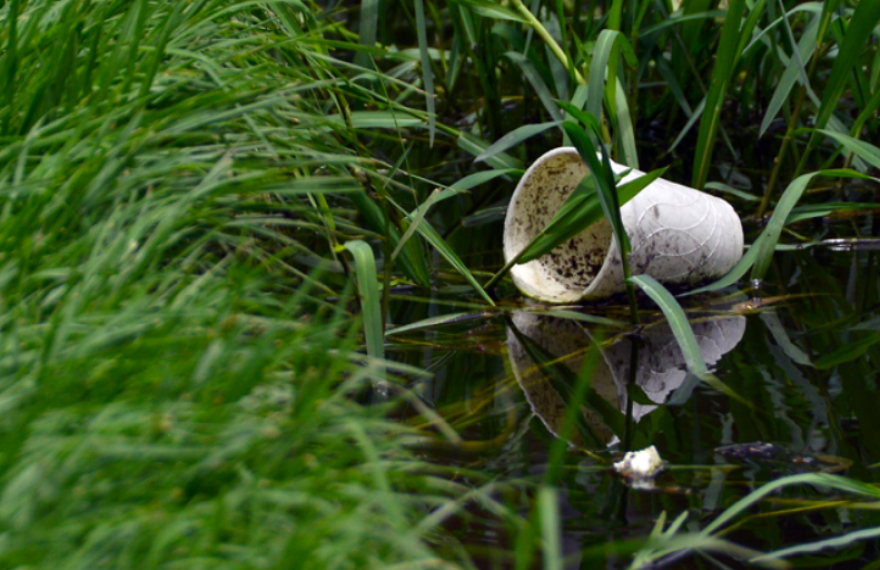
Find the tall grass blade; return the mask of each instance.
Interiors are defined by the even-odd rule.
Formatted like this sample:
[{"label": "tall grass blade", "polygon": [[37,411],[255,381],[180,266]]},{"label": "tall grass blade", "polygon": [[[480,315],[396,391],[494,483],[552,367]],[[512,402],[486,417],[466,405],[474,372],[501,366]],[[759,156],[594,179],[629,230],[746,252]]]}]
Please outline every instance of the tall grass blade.
[{"label": "tall grass blade", "polygon": [[739,53],[740,45],[740,25],[745,7],[744,0],[730,0],[716,55],[716,59],[707,96],[705,109],[702,116],[696,149],[692,185],[700,190],[706,182],[716,136],[719,126],[722,107]]},{"label": "tall grass blade", "polygon": [[624,257],[630,250],[629,239],[623,227],[619,212],[620,204],[615,185],[614,177],[607,154],[603,151],[601,160],[597,155],[597,150],[584,129],[571,121],[565,121],[562,126],[583,160],[588,166],[592,177],[595,183],[596,193],[603,211],[614,231],[615,238]]},{"label": "tall grass blade", "polygon": [[683,140],[697,122],[702,117],[706,102],[705,96],[696,107],[683,128],[671,145],[669,150],[670,152],[676,148]]},{"label": "tall grass blade", "polygon": [[427,41],[427,25],[425,17],[424,0],[413,0],[415,12],[417,37],[422,71],[423,84],[425,92],[427,115],[428,113],[429,145],[433,147],[436,129],[436,119],[434,85],[434,81]]},{"label": "tall grass blade", "polygon": [[[379,8],[380,0],[362,0],[360,4],[360,15],[359,38],[360,45],[364,46],[368,50],[373,48],[376,43],[379,18]],[[355,56],[355,63],[361,67],[372,67],[373,63],[368,51],[359,51]]]},{"label": "tall grass blade", "polygon": [[621,151],[620,155],[625,165],[635,168],[639,168],[639,161],[638,157],[634,122],[623,86],[619,80],[615,79],[614,89],[616,101],[615,128]]},{"label": "tall grass blade", "polygon": [[[510,0],[527,25],[544,40],[547,47],[570,72],[575,77],[575,81],[579,84],[585,84],[584,79],[567,54],[558,44],[554,38],[543,24],[534,15],[524,3],[522,0]],[[540,9],[540,1],[534,3],[534,7],[536,12]]]},{"label": "tall grass blade", "polygon": [[[636,67],[638,63],[632,47],[626,37],[619,31],[608,29],[602,31],[597,39],[591,64],[589,82],[589,88],[586,111],[591,114],[599,121],[602,115],[602,102],[604,97],[607,105],[614,106],[616,94],[615,90],[616,80],[617,53],[622,52],[625,60],[630,67]],[[637,165],[629,164],[629,166],[637,167]]]},{"label": "tall grass blade", "polygon": [[[1,60],[3,64],[2,73],[5,87],[3,95],[4,107],[9,110],[14,108],[17,87],[16,76],[19,64],[18,51],[18,23],[22,0],[11,0],[7,6],[7,36],[5,53]],[[13,118],[8,114],[2,126],[2,134],[9,134],[11,130],[11,122]]]},{"label": "tall grass blade", "polygon": [[631,250],[630,242],[620,214],[621,203],[618,194],[610,161],[604,147],[602,147],[602,162],[600,163],[591,140],[585,131],[576,124],[567,120],[562,126],[584,161],[589,165],[591,174],[596,182],[597,195],[604,214],[611,226],[622,262],[624,276],[627,280],[624,284],[629,298],[631,318],[634,324],[639,324],[640,320],[633,286],[628,280],[630,273],[629,261],[628,257]]},{"label": "tall grass blade", "polygon": [[416,231],[433,204],[438,201],[441,194],[440,189],[435,189],[428,198],[417,210],[412,218],[412,221],[404,234],[391,254],[392,263],[398,256],[405,244]]},{"label": "tall grass blade", "polygon": [[808,27],[797,44],[795,51],[798,57],[793,56],[789,59],[788,64],[776,88],[764,114],[758,136],[762,137],[775,119],[789,95],[796,82],[800,81],[805,88],[809,88],[808,80],[803,62],[811,58],[816,48],[816,38],[819,27],[819,17],[818,15]]},{"label": "tall grass blade", "polygon": [[563,570],[561,530],[560,525],[560,514],[558,510],[558,498],[554,488],[547,486],[542,486],[538,493],[538,507],[543,545],[543,569],[548,570]]},{"label": "tall grass blade", "polygon": [[173,32],[181,22],[185,3],[176,3],[173,11],[169,13],[161,25],[161,30],[159,38],[156,45],[152,60],[145,77],[142,81],[139,96],[143,98],[148,94],[160,65],[165,54],[165,50]]},{"label": "tall grass blade", "polygon": [[504,55],[519,66],[523,74],[532,86],[551,118],[555,121],[561,121],[562,117],[552,93],[535,68],[534,64],[521,54],[513,51],[509,51]]},{"label": "tall grass blade", "polygon": [[821,129],[825,127],[839,103],[848,78],[858,64],[859,59],[872,34],[876,31],[877,26],[880,21],[880,2],[872,1],[857,3],[848,25],[847,30],[832,67],[831,73],[823,90],[821,102],[814,124],[815,128]]},{"label": "tall grass blade", "polygon": [[511,169],[500,169],[477,172],[464,177],[451,185],[450,189],[463,191],[468,190],[502,176],[509,176],[523,173],[521,169]]}]

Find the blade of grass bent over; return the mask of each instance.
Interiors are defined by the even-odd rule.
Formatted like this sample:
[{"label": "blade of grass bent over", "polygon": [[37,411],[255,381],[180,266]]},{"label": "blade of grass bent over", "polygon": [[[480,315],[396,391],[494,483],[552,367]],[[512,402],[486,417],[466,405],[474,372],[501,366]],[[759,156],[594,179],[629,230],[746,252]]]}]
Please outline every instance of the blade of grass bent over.
[{"label": "blade of grass bent over", "polygon": [[707,536],[717,531],[728,522],[747,508],[769,494],[782,487],[798,484],[820,485],[852,493],[874,498],[880,498],[880,491],[875,487],[850,480],[836,475],[808,473],[780,478],[765,484],[741,499],[729,507],[717,518],[703,529],[699,535]]},{"label": "blade of grass bent over", "polygon": [[499,153],[507,150],[523,142],[529,138],[561,124],[561,122],[556,120],[537,124],[529,124],[521,126],[511,131],[499,139],[476,157],[473,162],[480,162],[492,157]]},{"label": "blade of grass bent over", "polygon": [[372,250],[368,244],[360,240],[348,241],[344,246],[353,256],[355,263],[355,268],[365,333],[367,352],[370,356],[380,360],[384,360],[384,348],[383,321],[380,308],[380,301],[375,260]]},{"label": "blade of grass bent over", "polygon": [[862,158],[866,162],[880,170],[880,149],[868,143],[844,134],[822,129],[818,129],[819,132],[835,140],[851,152]]},{"label": "blade of grass bent over", "polygon": [[686,315],[680,305],[666,288],[649,275],[644,274],[630,277],[629,280],[640,287],[660,308],[663,313],[684,356],[686,365],[689,371],[712,387],[733,398],[747,405],[752,406],[749,402],[708,371],[698,343]]},{"label": "blade of grass bent over", "polygon": [[789,218],[791,211],[803,194],[811,180],[817,176],[844,176],[865,179],[870,178],[853,170],[826,170],[800,176],[792,182],[784,192],[765,229],[739,261],[725,276],[710,284],[685,293],[684,296],[713,291],[732,285],[746,274],[750,268],[754,268],[752,274],[752,279],[763,279],[768,268],[783,228]]},{"label": "blade of grass bent over", "polygon": [[632,282],[640,287],[661,309],[683,353],[687,367],[692,373],[701,378],[708,374],[708,369],[703,358],[687,317],[681,307],[667,289],[649,275],[644,274],[634,276],[630,278]]}]

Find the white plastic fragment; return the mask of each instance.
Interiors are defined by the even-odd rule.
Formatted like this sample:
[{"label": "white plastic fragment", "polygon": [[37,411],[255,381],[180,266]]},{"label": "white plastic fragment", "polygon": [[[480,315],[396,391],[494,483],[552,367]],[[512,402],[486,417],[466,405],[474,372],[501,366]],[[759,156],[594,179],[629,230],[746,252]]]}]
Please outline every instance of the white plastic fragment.
[{"label": "white plastic fragment", "polygon": [[654,478],[663,469],[664,463],[654,445],[639,451],[631,452],[626,453],[621,461],[613,464],[614,470],[619,474],[633,480],[645,480]]},{"label": "white plastic fragment", "polygon": [[[621,217],[631,243],[630,266],[633,275],[647,274],[665,284],[695,284],[704,280],[723,276],[739,261],[743,253],[743,233],[740,218],[726,201],[691,188],[658,178],[621,208]],[[624,276],[621,259],[608,222],[603,219],[543,257],[514,267],[511,271],[512,280],[524,294],[544,302],[569,303],[606,297],[624,291]],[[574,147],[561,147],[544,154],[525,173],[514,192],[505,218],[504,239],[505,261],[509,261],[525,248],[534,236],[545,227],[589,170]],[[619,184],[631,181],[645,174],[633,169]],[[615,174],[625,173],[628,167],[611,162]]]}]

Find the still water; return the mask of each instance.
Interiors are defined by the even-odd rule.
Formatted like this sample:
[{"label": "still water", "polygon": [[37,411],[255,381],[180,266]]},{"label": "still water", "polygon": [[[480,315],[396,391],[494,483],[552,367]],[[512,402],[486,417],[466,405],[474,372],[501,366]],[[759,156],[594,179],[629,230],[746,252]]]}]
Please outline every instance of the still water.
[{"label": "still water", "polygon": [[[669,521],[687,512],[681,531],[698,531],[730,505],[765,482],[796,473],[837,473],[870,484],[880,473],[880,305],[879,253],[869,239],[841,246],[854,227],[871,236],[871,217],[857,220],[820,221],[798,230],[812,236],[804,248],[777,252],[771,273],[761,287],[678,299],[687,312],[704,360],[718,381],[704,382],[689,374],[670,328],[650,300],[642,299],[643,328],[630,327],[624,302],[561,308],[531,304],[510,289],[497,310],[490,310],[465,288],[451,283],[429,298],[419,298],[404,291],[394,296],[392,320],[404,324],[430,319],[428,326],[389,335],[389,357],[431,371],[431,378],[414,379],[408,387],[418,400],[402,413],[400,419],[434,434],[435,443],[424,450],[425,458],[453,469],[455,482],[474,489],[488,488],[487,495],[526,518],[534,507],[534,484],[546,478],[551,453],[563,434],[566,441],[556,484],[566,568],[627,568],[632,558],[607,546],[646,537],[664,511]],[[773,494],[737,517],[720,536],[736,544],[766,552],[880,525],[875,506],[830,489],[800,484]],[[512,568],[524,534],[477,500],[447,525],[482,568]],[[798,567],[878,568],[880,541],[870,539],[792,560]],[[652,483],[636,485],[614,474],[610,466],[627,450],[654,444],[667,464],[664,472]],[[661,559],[657,567],[751,567],[728,555],[686,555]],[[586,388],[585,396],[566,427],[565,418],[579,387]]]}]

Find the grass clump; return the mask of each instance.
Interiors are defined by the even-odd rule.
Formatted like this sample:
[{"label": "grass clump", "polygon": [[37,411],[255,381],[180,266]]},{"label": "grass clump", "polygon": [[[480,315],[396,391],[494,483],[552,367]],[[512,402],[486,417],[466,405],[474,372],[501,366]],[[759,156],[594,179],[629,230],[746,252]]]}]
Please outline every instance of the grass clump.
[{"label": "grass clump", "polygon": [[395,490],[388,461],[413,459],[405,445],[409,432],[355,401],[376,370],[354,353],[360,328],[348,309],[352,291],[334,248],[347,228],[323,194],[362,190],[349,167],[371,168],[348,150],[331,116],[346,105],[333,91],[345,78],[331,67],[319,42],[321,29],[311,10],[296,2],[64,2],[15,0],[0,8],[0,68],[5,86],[0,105],[0,381],[0,568],[354,568],[437,562],[412,523],[444,494],[426,495],[430,480],[410,473],[404,494]]}]

